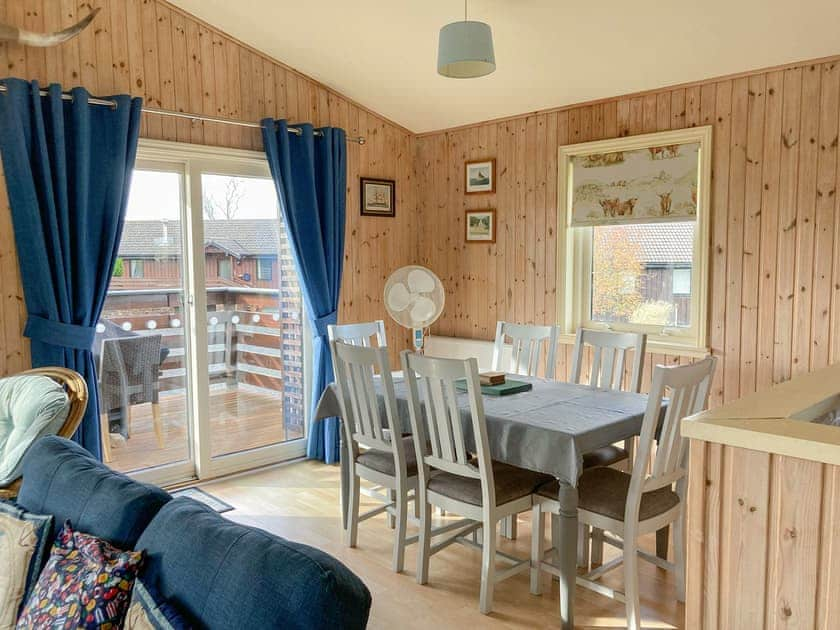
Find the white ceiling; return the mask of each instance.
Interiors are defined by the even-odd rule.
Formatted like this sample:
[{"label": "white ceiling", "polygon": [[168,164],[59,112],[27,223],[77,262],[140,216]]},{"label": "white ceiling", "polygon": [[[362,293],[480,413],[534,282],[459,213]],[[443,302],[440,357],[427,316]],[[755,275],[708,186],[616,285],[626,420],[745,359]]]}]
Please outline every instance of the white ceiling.
[{"label": "white ceiling", "polygon": [[490,23],[494,31],[497,71],[487,77],[467,80],[447,79],[436,75],[437,36],[440,26],[463,17],[463,3],[453,0],[171,0],[179,6],[233,36],[312,77],[417,133],[542,109],[840,53],[840,3],[836,0],[575,0],[470,0],[469,17]]}]

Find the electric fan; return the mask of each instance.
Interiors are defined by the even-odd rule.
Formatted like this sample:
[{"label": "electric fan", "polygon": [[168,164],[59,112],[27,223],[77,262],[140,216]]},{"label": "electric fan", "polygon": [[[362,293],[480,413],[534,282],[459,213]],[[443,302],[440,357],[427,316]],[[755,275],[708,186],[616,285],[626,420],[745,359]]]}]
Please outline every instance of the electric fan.
[{"label": "electric fan", "polygon": [[391,317],[400,325],[413,330],[413,342],[416,352],[422,352],[424,340],[424,330],[437,320],[443,311],[445,295],[441,281],[431,270],[420,266],[410,265],[401,268],[392,273],[388,279],[384,291],[384,300],[386,309]]}]

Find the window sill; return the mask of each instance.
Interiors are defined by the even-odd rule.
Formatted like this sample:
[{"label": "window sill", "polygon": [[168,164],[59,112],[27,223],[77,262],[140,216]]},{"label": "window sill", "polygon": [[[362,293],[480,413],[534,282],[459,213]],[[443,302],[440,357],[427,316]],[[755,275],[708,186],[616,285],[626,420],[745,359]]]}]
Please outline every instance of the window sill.
[{"label": "window sill", "polygon": [[[711,351],[708,347],[698,347],[689,343],[667,342],[656,340],[651,340],[649,336],[646,346],[646,354],[660,354],[675,355],[702,359],[709,355]],[[575,334],[571,333],[567,333],[558,335],[559,342],[569,345],[574,345],[575,341]]]}]

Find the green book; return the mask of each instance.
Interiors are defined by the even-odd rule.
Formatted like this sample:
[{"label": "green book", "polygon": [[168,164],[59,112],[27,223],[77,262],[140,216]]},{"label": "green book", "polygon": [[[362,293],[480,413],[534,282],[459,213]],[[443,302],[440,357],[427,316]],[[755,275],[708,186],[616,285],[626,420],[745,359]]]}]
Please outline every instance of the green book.
[{"label": "green book", "polygon": [[[507,379],[505,383],[497,385],[487,385],[481,386],[481,390],[484,395],[495,396],[505,396],[530,391],[532,388],[532,383],[510,379]],[[456,389],[461,392],[467,392],[466,380],[462,379],[456,382]]]}]

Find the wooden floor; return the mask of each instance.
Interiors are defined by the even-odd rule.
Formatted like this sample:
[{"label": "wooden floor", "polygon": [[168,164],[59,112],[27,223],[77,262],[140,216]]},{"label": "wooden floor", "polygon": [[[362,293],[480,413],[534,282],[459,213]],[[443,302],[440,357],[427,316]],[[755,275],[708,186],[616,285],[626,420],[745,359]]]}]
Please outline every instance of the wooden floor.
[{"label": "wooden floor", "polygon": [[[365,582],[372,593],[373,603],[369,628],[382,629],[458,628],[464,630],[483,628],[559,628],[557,584],[544,575],[544,595],[530,596],[527,572],[498,584],[495,593],[495,611],[487,617],[478,612],[480,569],[480,552],[455,544],[432,557],[429,584],[421,586],[415,583],[416,545],[408,548],[405,573],[398,575],[390,570],[392,535],[382,515],[360,524],[358,548],[348,549],[341,542],[339,519],[339,467],[304,461],[240,475],[201,485],[205,490],[233,505],[236,509],[223,515],[238,522],[259,527],[284,537],[311,545],[332,554],[351,568]],[[640,583],[643,627],[662,629],[683,628],[684,608],[676,600],[672,575],[643,562]],[[576,594],[576,627],[595,629],[626,628],[624,605],[578,587]],[[505,541],[500,547],[505,551],[527,558],[530,542],[530,521],[523,516],[519,538],[516,542]],[[621,588],[620,571],[606,575],[605,583]],[[372,500],[362,496],[362,504],[372,506]],[[644,545],[652,551],[654,542],[650,538]],[[409,524],[409,533],[417,531]]]},{"label": "wooden floor", "polygon": [[[242,385],[222,389],[214,388],[210,392],[211,452],[213,456],[241,451],[302,437],[302,430],[283,426],[282,395]],[[160,403],[164,437],[164,448],[159,448],[153,429],[151,404],[132,406],[131,434],[127,440],[112,439],[112,468],[125,472],[186,460],[188,456],[188,437],[186,417],[186,398],[184,394],[162,394]]]}]

